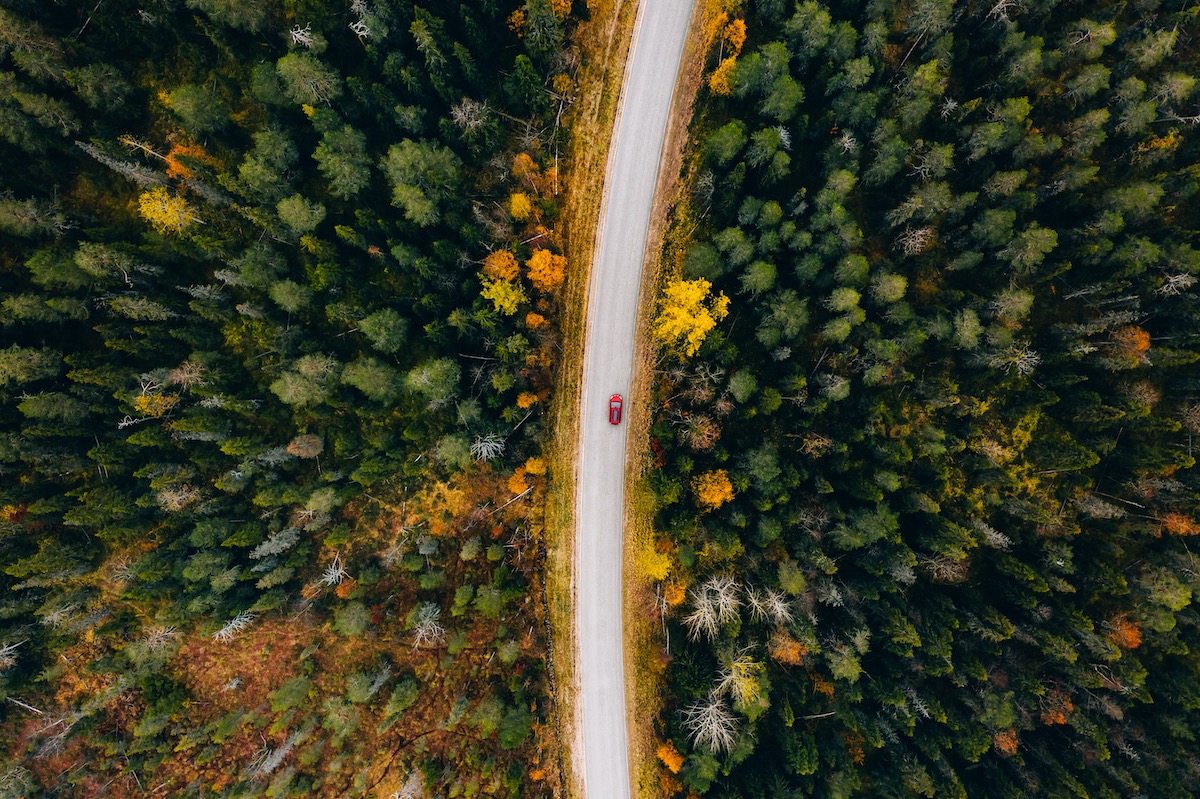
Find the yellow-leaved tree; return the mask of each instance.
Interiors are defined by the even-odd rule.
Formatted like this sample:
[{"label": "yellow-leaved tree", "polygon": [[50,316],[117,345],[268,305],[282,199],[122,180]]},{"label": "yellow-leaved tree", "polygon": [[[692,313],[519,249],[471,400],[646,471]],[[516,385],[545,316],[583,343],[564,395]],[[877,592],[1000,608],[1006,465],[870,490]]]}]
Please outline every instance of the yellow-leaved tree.
[{"label": "yellow-leaved tree", "polygon": [[734,499],[734,492],[727,470],[721,469],[700,474],[693,479],[692,484],[698,502],[705,511],[715,509]]},{"label": "yellow-leaved tree", "polygon": [[157,232],[165,234],[178,234],[198,220],[185,200],[171,194],[164,187],[153,187],[139,196],[138,205],[139,213]]},{"label": "yellow-leaved tree", "polygon": [[694,280],[677,279],[666,287],[653,328],[654,338],[663,345],[678,350],[688,358],[697,352],[707,335],[728,313],[729,298],[722,293],[712,295],[710,282],[702,277]]},{"label": "yellow-leaved tree", "polygon": [[484,298],[490,300],[498,312],[506,316],[510,316],[516,313],[527,298],[522,286],[513,282],[504,280],[494,280],[484,279],[481,294]]},{"label": "yellow-leaved tree", "polygon": [[732,71],[737,61],[736,56],[731,56],[722,60],[714,71],[710,74],[708,83],[711,91],[715,94],[721,96],[727,96],[731,94],[732,88],[729,78]]},{"label": "yellow-leaved tree", "polygon": [[528,194],[524,192],[514,192],[509,199],[509,211],[514,220],[518,222],[524,222],[529,218],[532,212],[532,203]]},{"label": "yellow-leaved tree", "polygon": [[545,249],[537,249],[526,263],[528,277],[536,289],[543,293],[548,293],[556,289],[564,281],[567,260],[564,256],[556,255]]}]

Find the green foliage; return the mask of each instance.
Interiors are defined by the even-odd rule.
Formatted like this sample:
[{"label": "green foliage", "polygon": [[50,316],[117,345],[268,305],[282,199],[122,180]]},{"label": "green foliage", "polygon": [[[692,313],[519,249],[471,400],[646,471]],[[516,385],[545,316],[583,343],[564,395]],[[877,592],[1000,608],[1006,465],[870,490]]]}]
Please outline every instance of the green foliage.
[{"label": "green foliage", "polygon": [[[1195,581],[1173,570],[1199,526],[1192,496],[1200,484],[1188,446],[1197,374],[1177,356],[1198,335],[1192,211],[1200,140],[1174,107],[1195,93],[1195,54],[1182,46],[1191,13],[1153,3],[1153,10],[1066,8],[1036,15],[1007,4],[768,2],[746,7],[747,45],[730,66],[724,37],[706,66],[724,65],[694,119],[697,208],[678,215],[683,269],[730,297],[729,313],[694,357],[659,372],[652,432],[657,465],[648,478],[658,500],[656,528],[679,554],[670,579],[688,587],[681,605],[669,611],[668,733],[686,757],[677,779],[698,795],[926,796],[1192,795],[1197,785],[1174,731],[1200,723],[1183,694],[1195,695]],[[728,470],[735,498],[715,508],[698,505],[680,476]],[[1140,729],[1137,758],[1127,756],[1130,724]]]}]

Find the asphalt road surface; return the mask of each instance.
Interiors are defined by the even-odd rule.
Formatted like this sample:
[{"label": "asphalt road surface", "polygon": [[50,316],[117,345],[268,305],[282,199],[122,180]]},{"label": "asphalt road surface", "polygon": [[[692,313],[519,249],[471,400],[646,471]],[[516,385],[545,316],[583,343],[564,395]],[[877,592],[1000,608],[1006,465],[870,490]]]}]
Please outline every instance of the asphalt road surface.
[{"label": "asphalt road surface", "polygon": [[580,687],[583,778],[585,799],[629,799],[631,788],[627,740],[622,617],[622,552],[627,425],[608,424],[608,400],[616,392],[626,397],[625,412],[629,411],[628,390],[632,376],[638,303],[650,218],[673,91],[693,8],[693,0],[642,0],[638,13],[607,170],[606,188],[589,291],[588,324],[582,391],[577,505],[576,580],[576,625]]}]

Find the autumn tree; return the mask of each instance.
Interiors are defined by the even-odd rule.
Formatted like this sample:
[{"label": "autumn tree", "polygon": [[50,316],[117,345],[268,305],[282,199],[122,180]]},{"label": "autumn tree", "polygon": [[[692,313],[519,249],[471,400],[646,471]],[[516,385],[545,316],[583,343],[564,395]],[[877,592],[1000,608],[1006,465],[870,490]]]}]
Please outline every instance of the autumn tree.
[{"label": "autumn tree", "polygon": [[536,249],[526,263],[527,274],[531,283],[540,293],[550,293],[559,287],[564,279],[567,260],[563,255],[556,255],[545,249]]},{"label": "autumn tree", "polygon": [[711,294],[711,282],[703,278],[697,278],[693,280],[678,279],[668,284],[660,301],[659,311],[653,326],[653,336],[659,343],[688,357],[695,355],[707,335],[728,313],[729,300],[723,293]]},{"label": "autumn tree", "polygon": [[734,498],[734,490],[727,471],[720,469],[698,475],[693,479],[692,484],[697,500],[704,510],[713,510],[725,504]]}]

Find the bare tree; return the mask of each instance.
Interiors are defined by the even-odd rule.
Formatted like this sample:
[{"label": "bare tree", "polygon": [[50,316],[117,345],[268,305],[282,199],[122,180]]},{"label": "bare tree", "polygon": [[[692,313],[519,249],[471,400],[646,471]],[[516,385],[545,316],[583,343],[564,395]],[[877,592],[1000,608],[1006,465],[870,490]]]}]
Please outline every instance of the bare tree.
[{"label": "bare tree", "polygon": [[24,641],[17,642],[0,646],[0,672],[9,668],[15,665],[17,661],[16,650]]},{"label": "bare tree", "polygon": [[230,642],[253,622],[257,614],[251,611],[243,611],[231,619],[221,628],[212,634],[212,639],[224,643]]},{"label": "bare tree", "polygon": [[744,591],[747,606],[749,610],[752,620],[756,622],[764,622],[767,618],[767,610],[763,595],[753,588],[747,587]]},{"label": "bare tree", "polygon": [[694,745],[703,747],[715,753],[730,752],[736,739],[737,730],[735,718],[726,705],[725,700],[710,693],[709,697],[690,706],[683,711],[683,725]]},{"label": "bare tree", "polygon": [[715,604],[708,592],[694,590],[690,592],[694,611],[682,620],[688,631],[689,640],[698,641],[702,636],[710,640],[714,640],[720,627]]},{"label": "bare tree", "polygon": [[774,589],[769,589],[766,594],[764,601],[765,610],[775,624],[784,625],[792,622],[794,618],[790,602],[784,593]]},{"label": "bare tree", "polygon": [[703,586],[701,590],[710,593],[716,608],[718,622],[723,624],[738,619],[738,609],[742,603],[738,596],[738,585],[734,579],[727,575],[711,577]]},{"label": "bare tree", "polygon": [[489,434],[478,437],[470,446],[470,453],[476,460],[487,461],[493,460],[504,452],[505,446],[505,439],[495,434]]},{"label": "bare tree", "polygon": [[348,576],[348,573],[340,558],[340,553],[335,553],[334,561],[325,569],[320,580],[321,583],[328,586],[336,586],[343,582]]},{"label": "bare tree", "polygon": [[433,603],[427,602],[418,607],[413,618],[413,648],[416,649],[426,645],[439,646],[444,639],[446,630],[440,623],[441,609]]}]

